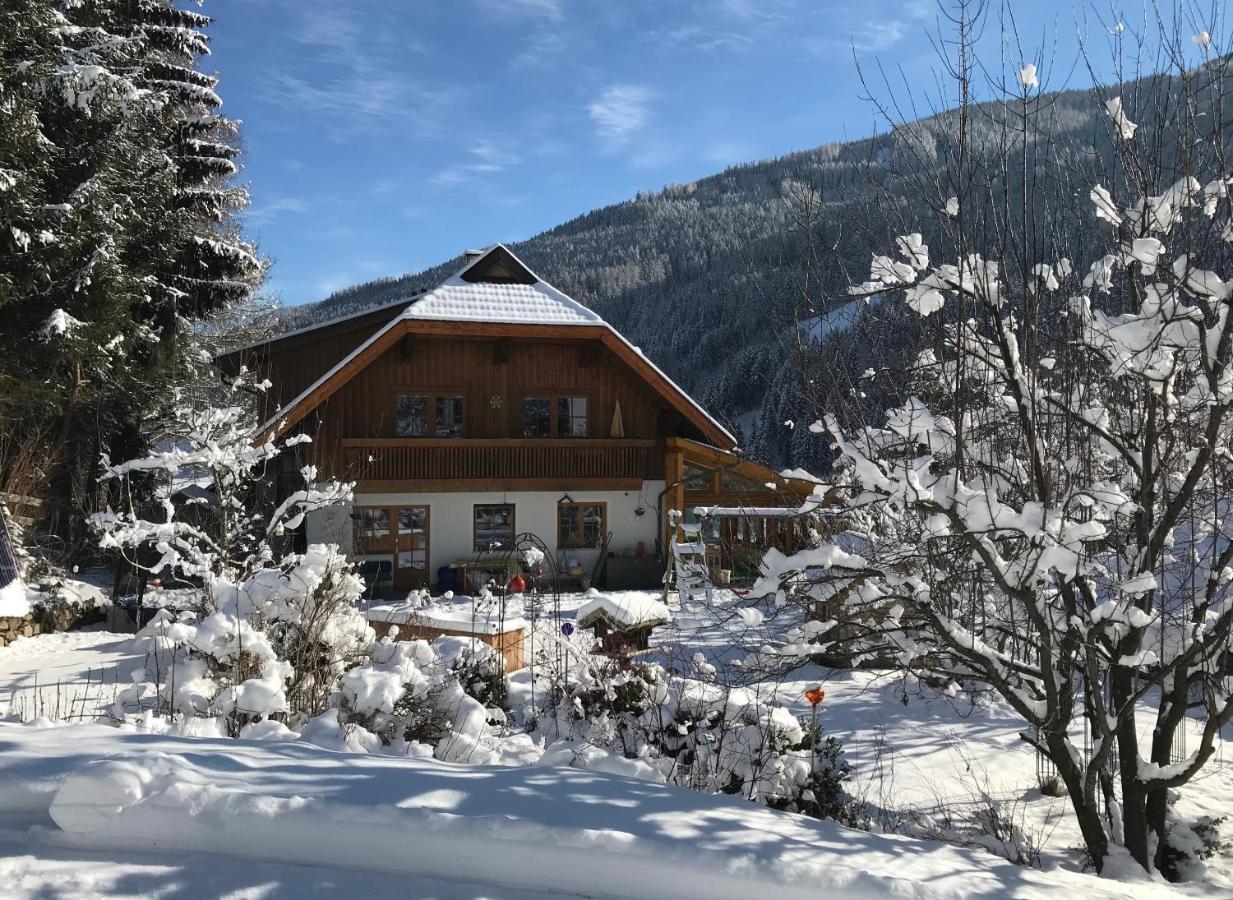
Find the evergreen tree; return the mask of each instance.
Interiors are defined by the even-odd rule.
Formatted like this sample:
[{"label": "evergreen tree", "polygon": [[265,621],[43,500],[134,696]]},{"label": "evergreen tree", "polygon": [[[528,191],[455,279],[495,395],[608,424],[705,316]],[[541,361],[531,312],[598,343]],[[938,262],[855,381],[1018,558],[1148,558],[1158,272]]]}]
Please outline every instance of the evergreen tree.
[{"label": "evergreen tree", "polygon": [[19,113],[0,127],[0,168],[12,184],[12,199],[0,199],[0,311],[7,324],[0,337],[0,427],[10,438],[0,453],[0,485],[19,450],[38,447],[45,461],[46,489],[62,535],[82,538],[82,514],[97,506],[96,479],[99,455],[122,457],[142,452],[146,422],[158,412],[182,367],[190,324],[242,299],[260,281],[264,267],[239,235],[232,215],[246,204],[246,193],[232,184],[237,171],[234,123],[217,115],[216,79],[198,71],[199,59],[208,53],[207,16],[174,8],[169,0],[21,0],[0,40],[0,98]]}]

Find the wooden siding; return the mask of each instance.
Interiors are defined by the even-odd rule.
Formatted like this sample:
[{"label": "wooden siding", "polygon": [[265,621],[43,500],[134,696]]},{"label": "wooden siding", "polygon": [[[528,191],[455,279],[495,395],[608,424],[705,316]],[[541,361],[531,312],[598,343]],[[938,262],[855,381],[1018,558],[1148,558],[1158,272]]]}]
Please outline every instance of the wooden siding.
[{"label": "wooden siding", "polygon": [[265,421],[278,407],[284,407],[367,339],[386,322],[400,313],[402,307],[375,315],[363,316],[339,326],[324,328],[219,358],[224,371],[234,371],[241,363],[269,380],[272,386],[265,396],[261,417]]},{"label": "wooden siding", "polygon": [[[507,482],[511,479],[642,479],[659,477],[663,466],[657,440],[684,427],[681,417],[597,340],[521,340],[412,334],[402,337],[343,386],[303,421],[303,429],[315,437],[315,461],[324,473],[367,482],[438,479],[454,482],[467,479]],[[400,394],[457,394],[464,397],[464,439],[400,438],[396,434],[395,398]],[[588,438],[523,440],[523,401],[527,396],[583,395],[587,400]],[[624,439],[610,438],[616,403],[620,402]]]},{"label": "wooden siding", "polygon": [[347,476],[361,481],[456,480],[562,479],[574,483],[580,480],[621,478],[645,480],[658,478],[655,440],[575,439],[343,439]]}]

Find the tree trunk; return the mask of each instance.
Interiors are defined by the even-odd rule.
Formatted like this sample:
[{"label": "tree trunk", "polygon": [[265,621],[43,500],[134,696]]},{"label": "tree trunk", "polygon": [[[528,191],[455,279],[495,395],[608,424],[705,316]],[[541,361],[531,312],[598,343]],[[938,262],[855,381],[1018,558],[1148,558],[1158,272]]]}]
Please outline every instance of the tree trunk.
[{"label": "tree trunk", "polygon": [[1067,790],[1088,852],[1097,871],[1101,872],[1109,845],[1108,835],[1102,823],[1099,806],[1086,796],[1084,788],[1084,774],[1081,768],[1075,765],[1062,735],[1048,737],[1048,746],[1052,760]]}]

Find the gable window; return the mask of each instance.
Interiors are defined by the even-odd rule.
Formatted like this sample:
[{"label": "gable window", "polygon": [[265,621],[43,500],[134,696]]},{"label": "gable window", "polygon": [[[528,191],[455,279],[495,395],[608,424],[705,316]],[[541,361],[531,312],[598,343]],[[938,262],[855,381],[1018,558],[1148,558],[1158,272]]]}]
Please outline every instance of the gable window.
[{"label": "gable window", "polygon": [[588,433],[588,399],[584,396],[555,395],[527,396],[523,401],[523,435],[530,438],[555,437],[586,437]]},{"label": "gable window", "polygon": [[551,401],[547,398],[540,397],[530,397],[523,400],[524,437],[552,437]]},{"label": "gable window", "polygon": [[460,437],[464,435],[464,397],[456,394],[400,394],[395,396],[395,426],[397,437]]},{"label": "gable window", "polygon": [[566,437],[585,437],[587,433],[587,399],[583,397],[559,397],[556,402],[557,406],[556,415],[556,430],[557,436]]},{"label": "gable window", "polygon": [[396,399],[396,431],[398,436],[411,437],[422,437],[429,435],[428,406],[428,397],[421,395],[398,395]]},{"label": "gable window", "polygon": [[601,546],[606,527],[606,503],[575,502],[559,504],[558,509],[558,548],[596,548]]},{"label": "gable window", "polygon": [[463,397],[458,395],[449,395],[436,397],[436,437],[462,437],[464,429],[463,408]]},{"label": "gable window", "polygon": [[513,546],[515,534],[514,504],[476,504],[474,508],[473,548],[475,552],[484,552],[498,548],[509,548]]}]

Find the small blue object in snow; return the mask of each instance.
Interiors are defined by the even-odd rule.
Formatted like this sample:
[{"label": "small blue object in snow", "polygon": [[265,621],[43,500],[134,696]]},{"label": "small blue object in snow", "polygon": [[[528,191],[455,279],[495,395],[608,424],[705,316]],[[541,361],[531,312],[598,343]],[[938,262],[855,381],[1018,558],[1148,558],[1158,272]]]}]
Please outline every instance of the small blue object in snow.
[{"label": "small blue object in snow", "polygon": [[561,625],[561,631],[564,636],[568,637],[572,635],[574,631],[574,626],[572,622],[566,622]]}]

